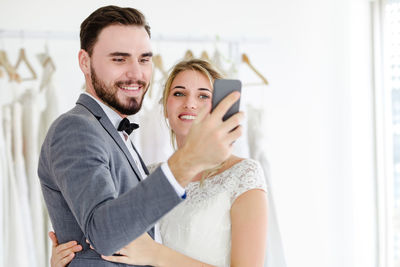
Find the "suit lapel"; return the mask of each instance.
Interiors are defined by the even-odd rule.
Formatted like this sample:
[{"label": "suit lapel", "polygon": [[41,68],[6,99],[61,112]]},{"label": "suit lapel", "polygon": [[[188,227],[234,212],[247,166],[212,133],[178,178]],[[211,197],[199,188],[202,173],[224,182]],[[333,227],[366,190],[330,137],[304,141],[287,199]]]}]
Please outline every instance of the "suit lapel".
[{"label": "suit lapel", "polygon": [[136,149],[132,141],[131,143],[133,148],[138,156],[141,163],[143,169],[146,175],[149,175],[149,172],[146,165],[145,164],[142,158]]},{"label": "suit lapel", "polygon": [[[80,104],[89,110],[98,120],[102,126],[108,133],[113,139],[125,155],[128,161],[135,173],[138,181],[142,180],[139,170],[134,161],[130,152],[118,133],[114,126],[109,119],[97,102],[89,96],[84,94],[81,94],[76,104]],[[141,158],[140,159],[142,162]]]}]

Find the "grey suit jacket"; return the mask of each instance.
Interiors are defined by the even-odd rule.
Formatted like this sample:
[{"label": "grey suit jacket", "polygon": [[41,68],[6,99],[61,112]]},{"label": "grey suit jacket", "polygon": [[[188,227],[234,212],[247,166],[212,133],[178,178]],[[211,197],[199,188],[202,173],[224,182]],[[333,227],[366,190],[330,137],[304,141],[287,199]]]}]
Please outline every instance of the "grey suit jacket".
[{"label": "grey suit jacket", "polygon": [[[117,131],[97,102],[87,95],[82,93],[73,109],[62,115],[53,123],[48,132],[42,147],[39,162],[38,172],[44,197],[54,229],[60,243],[76,239],[83,247],[83,251],[76,255],[70,266],[126,266],[119,264],[103,261],[98,254],[111,255],[146,231],[153,236],[153,225],[164,215],[182,201],[169,182],[160,168],[156,170],[143,181],[131,155]],[[88,239],[96,251],[90,249],[84,239]]]}]

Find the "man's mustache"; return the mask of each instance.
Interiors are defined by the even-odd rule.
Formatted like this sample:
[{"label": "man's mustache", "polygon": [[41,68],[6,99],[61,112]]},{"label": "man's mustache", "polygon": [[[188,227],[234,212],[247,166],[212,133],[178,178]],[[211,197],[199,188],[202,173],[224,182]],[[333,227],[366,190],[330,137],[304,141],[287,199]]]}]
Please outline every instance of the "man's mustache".
[{"label": "man's mustache", "polygon": [[144,81],[140,80],[135,81],[131,80],[126,80],[128,81],[119,81],[115,83],[116,85],[120,87],[121,86],[127,86],[135,83],[139,85],[144,87],[147,84]]}]

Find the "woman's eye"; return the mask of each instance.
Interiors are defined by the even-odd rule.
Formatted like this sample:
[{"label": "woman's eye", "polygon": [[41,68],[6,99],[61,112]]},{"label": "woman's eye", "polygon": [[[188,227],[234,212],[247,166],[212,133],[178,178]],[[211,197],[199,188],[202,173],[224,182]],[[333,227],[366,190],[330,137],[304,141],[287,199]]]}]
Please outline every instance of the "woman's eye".
[{"label": "woman's eye", "polygon": [[180,92],[176,92],[172,95],[177,96],[184,96],[184,94]]},{"label": "woman's eye", "polygon": [[208,99],[211,97],[208,95],[200,95],[200,97],[199,95],[200,99]]}]

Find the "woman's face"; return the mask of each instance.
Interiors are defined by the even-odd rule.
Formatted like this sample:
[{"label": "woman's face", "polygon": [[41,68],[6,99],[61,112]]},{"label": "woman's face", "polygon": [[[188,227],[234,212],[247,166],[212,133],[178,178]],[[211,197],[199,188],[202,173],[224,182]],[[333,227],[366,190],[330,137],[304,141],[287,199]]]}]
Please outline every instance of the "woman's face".
[{"label": "woman's face", "polygon": [[213,88],[208,77],[198,71],[190,70],[186,70],[179,73],[172,82],[166,105],[167,117],[169,121],[171,129],[175,132],[177,138],[186,137],[193,121],[205,105],[209,112],[212,106],[211,102],[212,92]]}]

